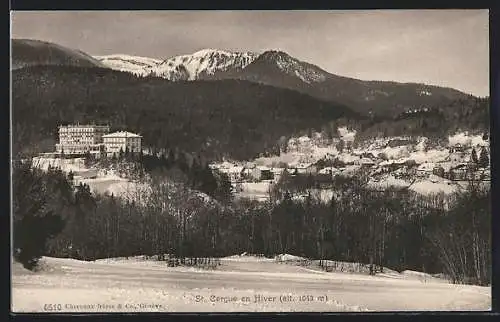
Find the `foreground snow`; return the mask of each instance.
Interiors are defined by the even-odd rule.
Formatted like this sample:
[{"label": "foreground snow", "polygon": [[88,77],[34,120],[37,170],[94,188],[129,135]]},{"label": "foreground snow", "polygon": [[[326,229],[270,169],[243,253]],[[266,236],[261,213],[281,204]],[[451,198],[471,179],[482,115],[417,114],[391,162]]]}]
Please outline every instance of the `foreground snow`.
[{"label": "foreground snow", "polygon": [[[18,264],[13,265],[12,310],[18,312],[99,312],[110,311],[133,312],[156,311],[197,312],[256,311],[329,311],[446,310],[490,310],[490,288],[449,284],[439,279],[422,279],[421,274],[409,272],[404,274],[390,273],[374,277],[360,274],[328,273],[294,265],[281,264],[272,259],[249,256],[232,256],[222,260],[217,270],[205,270],[181,267],[169,268],[163,263],[134,258],[128,260],[124,258],[84,262],[71,259],[43,258],[44,270],[37,273],[26,271]],[[292,260],[298,259],[290,255],[282,255],[281,259]]]}]

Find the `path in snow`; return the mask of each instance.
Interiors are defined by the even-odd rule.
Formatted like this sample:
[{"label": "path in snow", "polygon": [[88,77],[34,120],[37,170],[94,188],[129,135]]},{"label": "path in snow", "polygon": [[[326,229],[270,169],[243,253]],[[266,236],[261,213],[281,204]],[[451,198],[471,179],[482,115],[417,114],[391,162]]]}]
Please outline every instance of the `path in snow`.
[{"label": "path in snow", "polygon": [[[68,259],[43,258],[49,268],[39,273],[33,273],[25,270],[16,263],[13,267],[12,310],[18,312],[42,312],[45,304],[60,304],[62,312],[143,311],[208,312],[223,311],[334,311],[399,310],[490,310],[490,288],[426,282],[416,279],[407,279],[339,273],[326,273],[291,265],[276,263],[268,259],[223,259],[218,271],[204,271],[192,268],[170,268],[158,262],[124,260],[118,261],[102,260],[94,262],[84,262]],[[257,295],[265,296],[272,301],[254,302]],[[310,301],[299,301],[300,296],[309,296]],[[294,302],[280,300],[289,298],[282,295],[291,295]],[[242,297],[248,297],[249,302],[242,301]]]}]

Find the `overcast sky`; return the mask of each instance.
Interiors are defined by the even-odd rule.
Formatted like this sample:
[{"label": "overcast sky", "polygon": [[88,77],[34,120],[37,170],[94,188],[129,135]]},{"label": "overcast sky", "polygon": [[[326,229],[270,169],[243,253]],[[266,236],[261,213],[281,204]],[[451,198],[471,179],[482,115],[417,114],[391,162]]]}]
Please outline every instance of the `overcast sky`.
[{"label": "overcast sky", "polygon": [[44,40],[79,49],[92,55],[102,55],[122,53],[164,59],[175,55],[191,53],[204,48],[259,52],[269,49],[280,49],[299,59],[312,63],[334,74],[368,80],[390,80],[402,82],[418,82],[451,87],[480,96],[489,96],[489,43],[488,10],[377,10],[373,11],[139,11],[133,12],[115,11],[12,12],[12,37]]}]

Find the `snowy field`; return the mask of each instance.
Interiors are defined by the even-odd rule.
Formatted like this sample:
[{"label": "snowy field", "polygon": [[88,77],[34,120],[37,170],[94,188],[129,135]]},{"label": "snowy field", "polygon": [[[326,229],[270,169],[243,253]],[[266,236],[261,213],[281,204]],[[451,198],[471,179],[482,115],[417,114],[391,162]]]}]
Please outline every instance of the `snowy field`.
[{"label": "snowy field", "polygon": [[[49,166],[59,168],[65,173],[73,172],[75,184],[83,183],[88,185],[92,193],[99,194],[112,194],[127,197],[132,196],[138,191],[144,190],[146,186],[137,184],[119,176],[113,171],[103,171],[102,169],[88,168],[85,166],[83,158],[66,159],[42,157],[35,157],[33,160],[33,164],[40,169],[47,170]],[[91,178],[90,174],[96,174]]]},{"label": "snowy field", "polygon": [[25,270],[15,262],[12,268],[12,311],[19,312],[179,312],[311,311],[322,312],[365,311],[490,310],[491,288],[448,284],[445,280],[437,278],[422,278],[422,273],[414,272],[395,273],[389,271],[378,276],[323,271],[277,262],[272,259],[243,256],[232,256],[221,260],[218,270],[205,270],[181,267],[167,267],[164,263],[138,259],[114,259],[85,262],[70,259],[42,258],[43,269],[36,273]]}]

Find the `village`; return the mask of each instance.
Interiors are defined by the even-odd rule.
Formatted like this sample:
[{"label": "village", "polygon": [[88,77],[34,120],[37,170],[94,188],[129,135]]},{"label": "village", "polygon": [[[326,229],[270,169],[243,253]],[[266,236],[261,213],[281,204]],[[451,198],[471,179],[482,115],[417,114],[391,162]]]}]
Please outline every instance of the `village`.
[{"label": "village", "polygon": [[[429,147],[427,138],[410,139],[406,138],[386,138],[372,139],[357,145],[353,144],[357,133],[346,128],[338,128],[339,138],[334,142],[327,142],[317,133],[311,137],[303,136],[289,139],[286,148],[277,156],[268,156],[245,162],[226,160],[209,164],[210,168],[226,174],[231,183],[235,196],[261,200],[267,199],[271,187],[278,182],[285,171],[291,176],[311,176],[320,181],[328,182],[336,176],[351,176],[363,171],[370,179],[369,184],[375,188],[382,189],[392,186],[405,187],[420,191],[452,193],[459,185],[472,180],[486,182],[490,180],[489,154],[489,140],[479,136],[472,136],[467,133],[459,133],[449,138],[447,145]],[[37,160],[68,169],[73,173],[75,180],[82,182],[91,182],[99,179],[99,186],[106,187],[106,178],[110,175],[109,171],[85,166],[83,161],[89,156],[115,158],[121,155],[137,154],[145,151],[141,135],[126,131],[110,132],[109,125],[71,124],[58,127],[59,139],[54,152],[42,153]],[[126,178],[120,178],[118,174],[110,177],[110,184],[114,184]]]},{"label": "village", "polygon": [[[226,160],[220,163],[213,163],[211,167],[227,174],[237,195],[264,199],[271,185],[277,183],[285,170],[291,176],[312,176],[319,179],[323,178],[327,180],[336,176],[351,176],[362,170],[370,179],[370,184],[375,187],[427,185],[431,193],[440,191],[449,192],[454,191],[453,186],[463,184],[471,180],[488,182],[490,178],[489,155],[489,141],[480,136],[472,136],[467,133],[461,133],[451,136],[446,146],[426,147],[427,138],[419,138],[416,143],[406,138],[395,138],[375,139],[353,148],[355,133],[342,127],[339,131],[345,134],[334,144],[327,144],[317,136],[312,138],[305,136],[289,140],[287,150],[274,157],[262,157],[250,162],[236,162]],[[343,149],[338,149],[338,142],[342,143]]]}]

